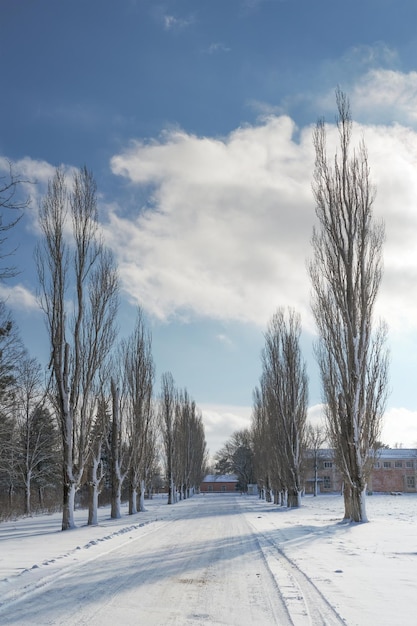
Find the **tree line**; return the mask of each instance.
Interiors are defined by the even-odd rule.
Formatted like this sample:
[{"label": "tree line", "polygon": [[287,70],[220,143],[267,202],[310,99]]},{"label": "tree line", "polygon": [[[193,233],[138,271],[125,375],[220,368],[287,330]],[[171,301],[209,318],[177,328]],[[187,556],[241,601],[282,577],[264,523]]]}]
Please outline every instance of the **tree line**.
[{"label": "tree line", "polygon": [[[31,514],[31,495],[36,491],[42,508],[46,490],[56,503],[58,495],[62,495],[62,530],[74,527],[74,513],[77,493],[84,490],[88,504],[88,524],[96,524],[99,495],[105,489],[109,494],[112,518],[120,518],[122,497],[127,496],[130,514],[144,510],[144,499],[164,472],[169,479],[168,503],[173,504],[178,497],[187,498],[200,483],[204,474],[207,452],[201,413],[186,389],[178,390],[170,373],[163,374],[161,394],[155,393],[155,368],[152,355],[152,340],[142,310],[138,308],[134,328],[129,337],[118,340],[117,317],[119,302],[119,281],[117,267],[111,252],[104,244],[98,221],[96,182],[85,166],[76,172],[69,183],[62,168],[57,169],[40,206],[39,223],[41,233],[35,254],[39,283],[38,298],[45,317],[50,346],[50,359],[46,373],[27,353],[4,303],[0,303],[0,492],[3,505],[12,510],[15,492],[24,492],[24,513]],[[8,210],[21,209],[13,200],[13,193],[22,181],[11,173],[0,189],[1,207]],[[165,403],[166,381],[169,381],[170,403]],[[8,266],[2,273],[3,279],[13,275]],[[4,231],[17,222],[13,221],[1,225]]]},{"label": "tree line", "polygon": [[313,190],[317,222],[312,235],[312,257],[307,266],[312,288],[312,310],[317,329],[317,338],[314,348],[321,377],[325,424],[325,433],[307,424],[308,378],[300,347],[301,325],[300,315],[292,309],[279,308],[274,314],[265,333],[265,344],[262,353],[262,372],[259,384],[255,389],[250,430],[236,433],[216,457],[218,471],[226,465],[237,474],[241,483],[245,484],[248,472],[241,472],[242,461],[238,458],[244,455],[253,480],[255,476],[261,492],[288,506],[299,506],[307,447],[317,460],[317,452],[325,438],[334,450],[336,463],[343,477],[344,519],[356,521],[367,521],[366,506],[366,488],[381,433],[381,422],[387,400],[389,354],[386,346],[387,328],[383,322],[377,325],[374,321],[375,302],[382,277],[382,253],[385,236],[383,223],[374,217],[373,210],[375,191],[371,182],[367,151],[363,139],[357,147],[352,148],[352,120],[349,101],[345,93],[336,89],[338,142],[338,149],[331,159],[327,153],[326,124],[320,119],[312,135],[316,158],[313,176]]},{"label": "tree line", "polygon": [[[117,343],[116,322],[119,292],[117,268],[110,251],[104,246],[98,223],[95,183],[91,173],[85,168],[76,172],[70,187],[61,168],[57,170],[41,205],[39,222],[42,234],[36,253],[40,302],[47,324],[51,353],[45,394],[34,395],[29,412],[19,409],[22,415],[37,416],[40,432],[48,423],[50,441],[57,441],[56,456],[51,455],[51,468],[59,457],[62,469],[63,509],[62,529],[72,528],[76,492],[87,483],[90,491],[89,523],[94,523],[100,486],[110,475],[112,516],[119,516],[122,486],[128,484],[130,513],[142,507],[145,490],[158,465],[159,450],[163,450],[169,504],[189,495],[201,479],[206,458],[204,434],[201,415],[186,390],[176,390],[171,373],[162,375],[160,396],[155,400],[151,340],[139,308],[134,331],[128,339]],[[348,97],[338,88],[336,94],[339,145],[333,157],[328,156],[325,121],[319,119],[313,134],[315,157],[313,189],[317,222],[312,234],[312,257],[307,266],[312,288],[311,306],[317,329],[315,352],[321,376],[327,439],[335,451],[336,461],[344,481],[345,519],[366,521],[365,494],[387,396],[388,369],[387,326],[374,324],[375,302],[382,277],[383,223],[374,218],[373,208],[375,193],[371,180],[366,147],[363,141],[353,149],[351,143],[353,126]],[[262,489],[290,506],[299,506],[302,487],[303,458],[309,441],[318,448],[321,434],[307,425],[308,378],[300,347],[301,319],[296,310],[281,308],[274,313],[266,331],[259,385],[255,388],[251,429],[240,433],[219,452],[216,459],[219,471],[235,468],[243,487],[256,478]],[[13,323],[4,311],[0,334],[1,350],[1,458],[23,458],[23,453],[15,454],[13,426],[17,419],[15,382],[17,361],[23,360],[5,349],[14,332]],[[12,176],[0,191],[4,209],[13,208],[13,192],[20,181]],[[41,485],[44,479],[37,464],[30,474]],[[54,432],[48,414],[55,417],[59,435]],[[8,472],[2,460],[1,481]],[[6,480],[10,494],[13,490],[11,476]],[[14,223],[0,224],[3,232]],[[10,267],[4,267],[4,277],[10,276]],[[26,442],[34,440],[27,428]]]}]

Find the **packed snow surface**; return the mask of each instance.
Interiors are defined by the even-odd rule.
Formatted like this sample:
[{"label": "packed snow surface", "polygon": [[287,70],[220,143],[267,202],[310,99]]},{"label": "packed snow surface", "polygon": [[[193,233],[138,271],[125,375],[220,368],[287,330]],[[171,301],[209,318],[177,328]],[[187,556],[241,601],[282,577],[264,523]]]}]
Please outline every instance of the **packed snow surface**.
[{"label": "packed snow surface", "polygon": [[162,625],[210,625],[267,626],[271,624],[302,626],[323,625],[367,626],[417,623],[416,579],[417,561],[417,495],[374,495],[367,498],[368,524],[343,523],[343,498],[339,496],[304,496],[301,508],[291,510],[263,502],[255,496],[211,494],[199,495],[168,507],[164,496],[147,501],[147,512],[128,517],[124,508],[121,520],[110,520],[108,507],[99,510],[99,526],[86,527],[86,511],[76,511],[77,529],[61,532],[59,514],[20,519],[0,524],[0,624],[5,625]]}]

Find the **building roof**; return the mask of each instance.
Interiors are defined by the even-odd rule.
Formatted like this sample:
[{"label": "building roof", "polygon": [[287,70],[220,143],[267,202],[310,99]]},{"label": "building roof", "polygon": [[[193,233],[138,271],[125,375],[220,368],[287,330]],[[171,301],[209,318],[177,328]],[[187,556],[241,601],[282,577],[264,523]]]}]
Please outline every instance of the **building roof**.
[{"label": "building roof", "polygon": [[224,474],[222,475],[206,475],[203,480],[203,483],[212,482],[222,482],[231,483],[238,482],[238,478],[236,475],[232,474]]},{"label": "building roof", "polygon": [[417,449],[404,448],[384,449],[385,448],[378,450],[378,451],[376,456],[383,459],[408,459],[417,458]]},{"label": "building roof", "polygon": [[[393,459],[397,460],[404,459],[417,459],[417,448],[379,448],[375,453],[375,458],[384,459]],[[322,460],[334,460],[335,454],[334,449],[328,448],[320,448],[317,452],[317,457]],[[306,451],[307,455],[311,458],[314,453],[311,449]]]}]

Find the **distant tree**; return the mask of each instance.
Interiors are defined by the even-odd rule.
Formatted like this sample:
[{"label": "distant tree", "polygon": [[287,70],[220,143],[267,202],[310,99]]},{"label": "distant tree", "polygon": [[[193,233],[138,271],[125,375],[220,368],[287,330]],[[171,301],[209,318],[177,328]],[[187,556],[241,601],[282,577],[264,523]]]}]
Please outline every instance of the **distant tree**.
[{"label": "distant tree", "polygon": [[313,495],[318,496],[318,466],[320,449],[326,440],[326,435],[325,430],[322,426],[309,424],[307,428],[306,439],[307,454],[312,454],[314,477],[314,484]]},{"label": "distant tree", "polygon": [[288,506],[296,507],[301,504],[302,481],[302,463],[306,437],[306,422],[308,398],[308,382],[305,364],[301,356],[300,343],[301,327],[300,316],[291,308],[286,315],[284,309],[278,309],[272,318],[265,335],[265,345],[262,355],[263,372],[262,377],[262,386],[270,433],[275,451],[277,480],[288,494]]},{"label": "distant tree", "polygon": [[201,483],[204,476],[207,456],[206,451],[206,444],[201,412],[199,412],[194,402],[190,397],[187,390],[185,389],[178,393],[176,408],[176,415],[174,427],[175,452],[174,459],[174,470],[181,498],[186,498],[190,496]]},{"label": "distant tree", "polygon": [[312,239],[313,259],[308,267],[313,289],[312,308],[319,334],[316,352],[322,381],[328,432],[345,485],[345,518],[355,521],[367,521],[365,498],[366,487],[372,464],[371,451],[380,435],[381,421],[386,401],[388,362],[386,348],[386,328],[382,323],[375,329],[373,319],[375,303],[382,276],[382,251],[384,239],[384,225],[374,220],[373,212],[374,190],[371,184],[367,152],[363,140],[355,151],[351,150],[352,122],[348,97],[338,88],[336,95],[338,113],[337,124],[340,148],[332,161],[328,158],[326,148],[326,128],[323,120],[318,121],[313,139],[316,156],[313,187],[318,225],[314,230]]},{"label": "distant tree", "polygon": [[161,389],[158,408],[159,414],[159,422],[162,434],[163,447],[165,460],[166,477],[168,485],[168,500],[167,504],[171,505],[175,503],[176,499],[176,478],[174,474],[175,450],[175,437],[174,433],[177,396],[174,380],[170,372],[162,373],[161,384]]},{"label": "distant tree", "polygon": [[243,429],[234,432],[227,442],[215,455],[215,463],[216,473],[221,474],[234,473],[238,478],[239,488],[246,493],[248,485],[255,482],[254,467],[254,457],[252,447],[251,433],[249,429]]},{"label": "distant tree", "polygon": [[95,418],[90,430],[89,453],[87,465],[88,503],[88,525],[98,525],[98,506],[99,496],[104,486],[107,468],[104,459],[107,443],[109,438],[110,422],[110,413],[108,407],[108,402],[104,392],[105,384],[100,376],[101,383],[98,383],[96,394],[91,394],[91,400],[92,404],[90,411],[95,413]]},{"label": "distant tree", "polygon": [[46,485],[57,482],[58,474],[57,467],[60,457],[56,426],[46,403],[47,397],[47,390],[43,383],[43,374],[41,366],[36,359],[27,357],[19,363],[17,374],[16,404],[15,404],[17,428],[17,464],[19,479],[24,488],[25,497],[24,502],[24,513],[29,516],[32,512],[31,501],[32,484],[38,485],[41,504],[43,499],[43,490]]},{"label": "distant tree", "polygon": [[264,395],[259,387],[256,387],[253,394],[253,407],[251,423],[251,439],[253,443],[254,463],[254,472],[257,479],[257,483],[260,497],[269,502],[272,500],[271,493],[271,477],[272,473],[271,462],[272,457],[271,440],[268,424],[268,420],[266,408],[264,400]]},{"label": "distant tree", "polygon": [[115,338],[115,319],[118,303],[118,278],[112,255],[104,246],[99,231],[95,180],[86,167],[74,173],[72,188],[68,188],[63,170],[58,168],[40,207],[39,222],[43,236],[37,249],[36,257],[40,288],[40,303],[46,317],[51,347],[50,366],[54,383],[54,400],[61,429],[63,456],[63,505],[62,530],[74,527],[74,504],[76,491],[83,483],[89,458],[91,435],[97,413],[95,404],[96,392],[95,386],[100,368],[110,352]]},{"label": "distant tree", "polygon": [[154,366],[150,333],[146,328],[141,309],[138,309],[135,327],[133,332],[127,340],[122,343],[124,408],[126,419],[130,451],[129,474],[129,514],[144,510],[144,501],[146,481],[154,461],[150,452],[154,450],[155,422],[155,415],[153,403]]},{"label": "distant tree", "polygon": [[18,386],[17,378],[19,364],[24,357],[25,353],[17,327],[11,315],[4,302],[0,301],[0,487],[2,491],[6,490],[8,495],[8,507],[12,507],[13,498],[18,480],[18,425],[16,419],[16,397]]},{"label": "distant tree", "polygon": [[128,474],[129,468],[129,452],[126,437],[126,430],[125,423],[121,409],[121,397],[120,390],[113,377],[111,383],[112,409],[111,419],[110,442],[111,484],[111,518],[118,519],[121,517],[121,508],[122,486]]}]

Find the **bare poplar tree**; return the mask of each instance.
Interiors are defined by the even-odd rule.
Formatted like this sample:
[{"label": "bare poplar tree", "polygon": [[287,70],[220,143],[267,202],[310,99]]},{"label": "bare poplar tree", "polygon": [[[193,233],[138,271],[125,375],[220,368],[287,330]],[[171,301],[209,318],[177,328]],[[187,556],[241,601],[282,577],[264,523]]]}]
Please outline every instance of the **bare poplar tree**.
[{"label": "bare poplar tree", "polygon": [[121,496],[123,484],[128,474],[129,466],[129,456],[127,448],[125,423],[121,411],[121,401],[120,390],[112,377],[111,382],[112,410],[110,440],[111,480],[111,518],[118,519],[121,517]]},{"label": "bare poplar tree", "polygon": [[175,387],[174,380],[170,372],[162,373],[161,384],[161,391],[159,401],[159,421],[162,434],[163,446],[165,459],[166,477],[168,484],[168,505],[174,504],[176,500],[176,477],[174,476],[175,446],[174,434],[177,394]]},{"label": "bare poplar tree", "polygon": [[91,397],[100,367],[110,351],[115,335],[114,325],[118,302],[118,278],[112,255],[103,245],[99,232],[96,197],[96,187],[93,175],[84,167],[74,174],[72,187],[69,191],[63,170],[58,169],[49,184],[47,193],[40,208],[39,220],[43,238],[37,249],[36,257],[40,287],[40,303],[45,313],[51,346],[51,357],[50,366],[55,386],[55,403],[61,427],[63,446],[63,530],[74,527],[74,503],[76,490],[81,486],[89,454],[90,434],[96,415]]},{"label": "bare poplar tree", "polygon": [[105,468],[103,462],[103,455],[109,435],[110,425],[110,416],[108,410],[108,404],[104,392],[104,383],[102,382],[99,387],[96,396],[92,396],[93,405],[91,410],[96,412],[96,416],[90,433],[89,458],[87,470],[88,474],[89,501],[88,521],[88,525],[98,525],[98,502],[99,496],[102,490],[105,477]]},{"label": "bare poplar tree", "polygon": [[271,492],[271,459],[272,453],[271,438],[268,426],[268,418],[262,391],[258,386],[254,391],[253,396],[253,408],[251,422],[251,438],[253,446],[254,464],[254,473],[256,477],[260,497],[268,502],[272,501]]},{"label": "bare poplar tree", "polygon": [[262,356],[263,368],[263,385],[267,413],[274,437],[272,445],[277,446],[276,458],[278,478],[288,495],[288,506],[294,507],[300,505],[302,486],[302,477],[301,473],[303,453],[305,445],[307,407],[308,399],[308,382],[305,363],[302,358],[299,341],[301,333],[300,316],[290,308],[287,317],[283,309],[278,309],[272,318],[265,336],[265,345]]},{"label": "bare poplar tree", "polygon": [[312,308],[319,334],[316,352],[322,380],[328,431],[345,484],[345,518],[355,521],[367,521],[365,498],[366,487],[372,462],[371,451],[380,434],[381,420],[385,406],[387,391],[388,359],[385,347],[386,329],[383,323],[374,329],[373,311],[382,275],[382,251],[384,240],[384,225],[373,217],[374,188],[371,183],[367,151],[363,140],[355,150],[351,150],[352,121],[348,97],[338,88],[336,95],[338,112],[339,150],[332,161],[328,158],[326,148],[327,139],[324,121],[319,120],[313,138],[316,157],[313,188],[319,225],[313,232],[312,243],[314,256],[308,267],[313,289]]},{"label": "bare poplar tree", "polygon": [[145,326],[142,310],[138,309],[137,317],[134,331],[127,341],[122,344],[124,375],[124,390],[125,398],[124,409],[126,413],[129,447],[130,445],[129,492],[129,514],[137,513],[138,507],[137,501],[139,493],[139,510],[143,512],[146,479],[154,462],[149,453],[152,448],[155,427],[154,422],[154,409],[152,400],[154,377],[154,367],[151,344],[151,337]]},{"label": "bare poplar tree", "polygon": [[195,402],[191,399],[186,389],[179,392],[176,407],[176,417],[174,427],[175,452],[174,471],[181,498],[185,499],[194,493],[195,489],[199,486],[202,480],[206,463],[206,444],[204,430],[201,413],[197,409]]}]

